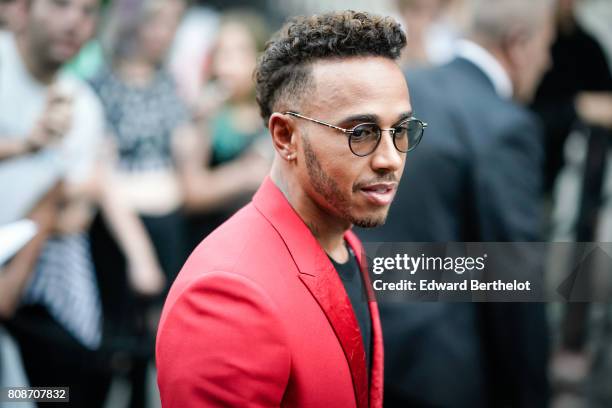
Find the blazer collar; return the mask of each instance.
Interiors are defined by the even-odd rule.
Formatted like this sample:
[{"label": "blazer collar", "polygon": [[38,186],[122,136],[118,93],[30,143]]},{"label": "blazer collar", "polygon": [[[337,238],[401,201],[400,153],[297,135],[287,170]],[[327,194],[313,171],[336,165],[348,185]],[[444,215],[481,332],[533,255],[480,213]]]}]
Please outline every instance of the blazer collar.
[{"label": "blazer collar", "polygon": [[[328,319],[342,347],[350,368],[358,407],[363,408],[368,407],[368,377],[366,367],[366,362],[361,333],[352,306],[341,281],[330,260],[310,230],[291,206],[285,196],[268,176],[253,198],[253,204],[277,231],[287,247],[299,271],[299,277],[316,300]],[[350,231],[345,234],[345,238],[356,254],[360,263],[363,259],[361,246],[357,247],[358,241]],[[373,323],[373,338],[380,333],[380,328],[375,328]]]}]

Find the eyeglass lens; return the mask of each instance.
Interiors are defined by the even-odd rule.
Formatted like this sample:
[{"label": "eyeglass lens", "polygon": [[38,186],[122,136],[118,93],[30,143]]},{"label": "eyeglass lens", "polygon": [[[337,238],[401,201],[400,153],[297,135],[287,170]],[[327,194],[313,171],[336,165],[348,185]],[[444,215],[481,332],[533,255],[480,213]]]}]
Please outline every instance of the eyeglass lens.
[{"label": "eyeglass lens", "polygon": [[[371,154],[378,146],[382,132],[379,126],[375,124],[363,124],[354,127],[350,135],[349,142],[351,151],[358,156],[365,156]],[[394,145],[398,151],[405,153],[415,148],[419,142],[423,132],[423,124],[418,120],[413,119],[404,122],[396,127],[393,136]]]}]

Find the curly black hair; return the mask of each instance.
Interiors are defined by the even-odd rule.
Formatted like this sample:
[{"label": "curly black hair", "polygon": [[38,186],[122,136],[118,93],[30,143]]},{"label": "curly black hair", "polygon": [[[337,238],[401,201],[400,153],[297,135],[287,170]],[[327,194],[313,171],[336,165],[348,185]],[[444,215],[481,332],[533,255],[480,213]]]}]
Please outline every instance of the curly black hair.
[{"label": "curly black hair", "polygon": [[392,18],[379,16],[364,12],[357,12],[348,10],[304,17],[297,17],[291,20],[268,42],[255,70],[256,94],[261,114],[266,126],[275,106],[280,101],[287,102],[290,98],[303,97],[307,95],[310,79],[310,67],[315,60],[365,56],[378,56],[396,60],[406,43],[406,37],[398,22]]}]

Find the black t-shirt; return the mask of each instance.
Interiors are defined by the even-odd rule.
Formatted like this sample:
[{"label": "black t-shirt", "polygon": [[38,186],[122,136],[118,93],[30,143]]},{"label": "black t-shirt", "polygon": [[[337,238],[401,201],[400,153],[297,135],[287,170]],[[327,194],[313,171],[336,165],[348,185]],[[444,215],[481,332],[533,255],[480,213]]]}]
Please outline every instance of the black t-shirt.
[{"label": "black t-shirt", "polygon": [[361,331],[366,357],[366,366],[369,373],[371,357],[371,321],[368,302],[360,269],[356,258],[349,246],[349,259],[346,263],[342,264],[337,263],[330,257],[331,262],[338,273],[341,280],[344,286],[351,303]]}]

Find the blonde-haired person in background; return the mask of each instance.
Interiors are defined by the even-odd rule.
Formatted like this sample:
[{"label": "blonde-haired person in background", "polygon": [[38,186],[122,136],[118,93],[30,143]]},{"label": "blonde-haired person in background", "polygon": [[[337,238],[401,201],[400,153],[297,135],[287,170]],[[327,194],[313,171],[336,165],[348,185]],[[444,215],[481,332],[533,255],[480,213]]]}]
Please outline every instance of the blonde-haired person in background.
[{"label": "blonde-haired person in background", "polygon": [[245,9],[235,9],[227,12],[223,15],[210,57],[209,72],[210,78],[201,95],[197,113],[200,126],[200,134],[193,134],[191,142],[183,144],[183,168],[186,207],[190,214],[189,230],[190,248],[194,247],[209,233],[221,224],[239,208],[247,203],[269,170],[273,151],[260,117],[255,97],[253,74],[259,53],[263,50],[268,34],[264,20],[256,12]]},{"label": "blonde-haired person in background", "polygon": [[[186,256],[184,243],[183,194],[177,167],[176,144],[181,142],[181,135],[191,132],[191,115],[178,94],[175,81],[165,67],[166,57],[187,4],[182,0],[117,0],[112,3],[102,27],[101,42],[107,58],[107,65],[91,82],[105,109],[108,134],[117,152],[112,178],[113,187],[131,209],[139,214],[153,243],[164,274],[161,278],[168,286],[177,274]],[[153,333],[157,319],[158,305],[161,299],[144,299],[125,290],[123,273],[117,272],[109,284],[113,303],[123,302],[124,308],[116,307],[111,317],[116,328],[117,348],[127,350],[131,357],[132,407],[143,406],[146,400],[145,393],[146,374],[153,352]],[[115,271],[122,271],[120,265],[116,265]],[[103,257],[110,264],[114,260]]]}]

